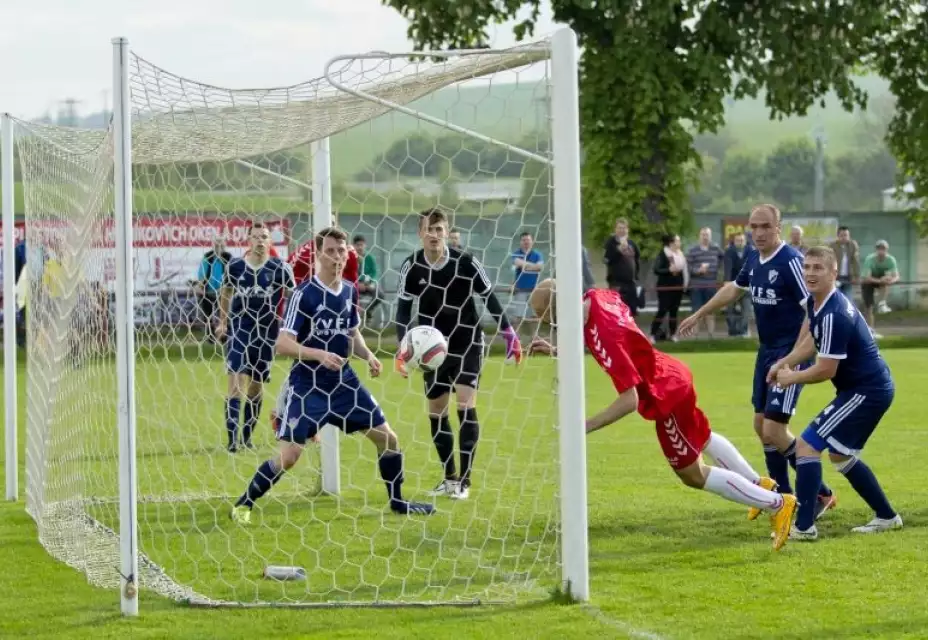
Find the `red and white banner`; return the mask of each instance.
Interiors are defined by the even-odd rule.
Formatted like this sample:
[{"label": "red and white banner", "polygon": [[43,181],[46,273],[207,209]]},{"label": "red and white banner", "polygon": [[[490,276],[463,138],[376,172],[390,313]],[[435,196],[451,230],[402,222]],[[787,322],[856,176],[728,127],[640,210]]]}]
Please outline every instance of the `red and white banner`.
[{"label": "red and white banner", "polygon": [[[242,256],[248,247],[251,221],[243,219],[191,216],[187,218],[175,217],[146,216],[136,215],[133,226],[133,254],[136,291],[144,292],[168,289],[184,289],[190,287],[190,281],[196,279],[204,254],[211,249],[215,238],[220,235],[225,241],[227,250],[234,256]],[[111,289],[115,280],[115,231],[113,219],[105,219],[85,232],[91,235],[86,245],[86,274],[89,279],[105,282]],[[68,258],[62,255],[70,246],[73,253],[81,243],[79,225],[56,220],[29,221],[31,239],[49,253],[50,257]],[[289,219],[266,221],[271,233],[271,242],[275,252],[282,258],[287,258],[290,230]],[[25,237],[25,222],[17,222],[16,227],[17,243]],[[27,251],[32,251],[35,247],[27,245]]]}]

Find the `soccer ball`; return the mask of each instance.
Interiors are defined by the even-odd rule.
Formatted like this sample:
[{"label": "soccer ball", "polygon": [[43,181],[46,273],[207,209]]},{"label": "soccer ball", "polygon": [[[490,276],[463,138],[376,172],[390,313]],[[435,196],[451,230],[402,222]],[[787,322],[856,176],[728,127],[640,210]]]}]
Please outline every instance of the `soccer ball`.
[{"label": "soccer ball", "polygon": [[408,364],[428,372],[437,370],[443,363],[447,355],[448,344],[445,337],[438,329],[428,326],[418,326],[408,331],[400,345],[400,350],[405,360]]}]

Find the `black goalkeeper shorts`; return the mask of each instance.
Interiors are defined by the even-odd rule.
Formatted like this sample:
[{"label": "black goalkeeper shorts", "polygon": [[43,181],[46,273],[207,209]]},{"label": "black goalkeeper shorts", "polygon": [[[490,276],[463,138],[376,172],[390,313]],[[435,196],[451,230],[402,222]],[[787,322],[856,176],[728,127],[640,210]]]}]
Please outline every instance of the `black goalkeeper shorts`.
[{"label": "black goalkeeper shorts", "polygon": [[472,344],[463,354],[449,351],[445,360],[437,371],[425,373],[424,378],[426,397],[431,400],[436,399],[452,391],[456,385],[470,386],[475,389],[478,387],[484,356],[484,344]]}]

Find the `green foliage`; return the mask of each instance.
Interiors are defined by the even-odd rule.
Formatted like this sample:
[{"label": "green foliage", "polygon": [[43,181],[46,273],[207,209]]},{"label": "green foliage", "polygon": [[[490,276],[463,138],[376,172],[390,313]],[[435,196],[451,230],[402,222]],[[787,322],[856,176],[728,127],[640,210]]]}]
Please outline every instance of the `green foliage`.
[{"label": "green foliage", "polygon": [[[772,202],[786,211],[811,211],[813,206],[815,147],[807,137],[783,140],[769,155],[737,152],[728,154],[723,162],[717,164],[713,158],[705,158],[703,162],[704,171],[700,176],[700,188],[691,195],[694,209],[722,213],[743,213],[758,202]],[[825,209],[832,211],[880,210],[882,190],[892,183],[896,172],[896,161],[883,146],[869,151],[850,152],[835,156],[825,156]]]},{"label": "green foliage", "polygon": [[798,138],[780,144],[767,158],[765,169],[766,184],[775,201],[788,210],[798,209],[801,203],[809,202],[815,183],[814,171],[816,152],[814,144],[807,138]]},{"label": "green foliage", "polygon": [[902,187],[907,183],[913,186],[911,217],[920,227],[922,234],[928,236],[928,156],[928,50],[925,45],[928,40],[928,13],[921,4],[907,7],[896,15],[896,28],[880,41],[871,66],[890,82],[890,89],[896,98],[895,113],[888,127],[887,142],[890,150],[899,163],[897,186]]},{"label": "green foliage", "polygon": [[[690,180],[697,178],[701,158],[693,149],[693,133],[683,125],[689,123],[696,134],[717,131],[723,122],[725,97],[734,86],[734,97],[755,96],[764,88],[771,118],[803,114],[833,88],[846,110],[865,103],[866,96],[849,77],[873,50],[875,40],[899,26],[895,17],[910,4],[901,0],[843,3],[810,0],[746,3],[739,0],[717,0],[710,3],[680,0],[633,1],[629,0],[551,0],[554,20],[573,27],[585,52],[581,65],[581,132],[585,151],[584,184],[584,216],[596,237],[607,236],[616,217],[627,216],[647,255],[657,250],[659,234],[680,228],[690,212]],[[408,36],[422,49],[445,47],[466,48],[487,45],[490,25],[518,19],[514,34],[520,39],[532,33],[542,0],[457,0],[453,5],[433,0],[382,0],[409,20]]]}]

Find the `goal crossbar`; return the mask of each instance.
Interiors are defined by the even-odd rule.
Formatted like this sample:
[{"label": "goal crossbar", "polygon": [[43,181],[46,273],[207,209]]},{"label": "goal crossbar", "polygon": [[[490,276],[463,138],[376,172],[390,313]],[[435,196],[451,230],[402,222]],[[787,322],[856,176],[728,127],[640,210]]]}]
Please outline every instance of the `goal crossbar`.
[{"label": "goal crossbar", "polygon": [[331,69],[339,62],[367,60],[435,57],[440,58],[479,56],[500,56],[506,63],[499,65],[487,65],[474,74],[473,78],[503,70],[510,70],[549,58],[549,49],[536,44],[520,50],[513,58],[514,49],[494,50],[490,49],[394,53],[373,52],[366,54],[336,56],[327,63],[325,69],[325,77],[332,86],[351,95],[371,102],[380,106],[474,139],[500,147],[515,155],[553,167],[553,160],[549,157],[541,155],[483,134],[475,130],[460,126],[450,121],[435,117],[392,100],[379,96],[376,92],[353,88],[338,78]]}]

